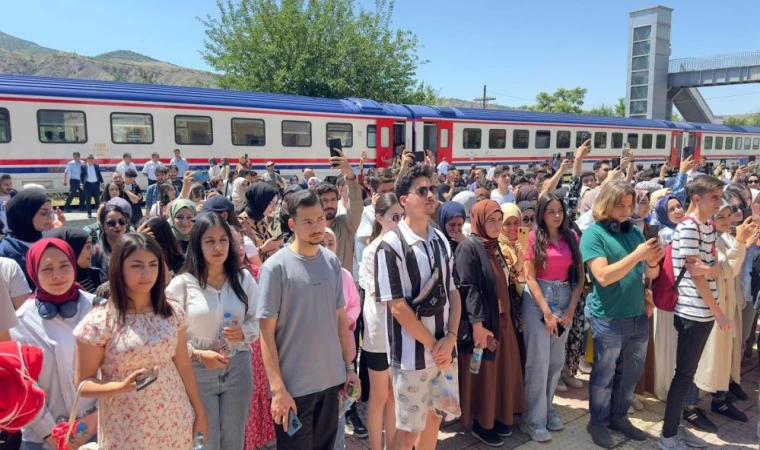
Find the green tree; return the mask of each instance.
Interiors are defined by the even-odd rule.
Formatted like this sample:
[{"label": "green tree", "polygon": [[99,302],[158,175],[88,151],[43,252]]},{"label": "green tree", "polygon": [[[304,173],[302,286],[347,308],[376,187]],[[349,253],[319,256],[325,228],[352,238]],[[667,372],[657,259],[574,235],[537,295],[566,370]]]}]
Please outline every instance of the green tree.
[{"label": "green tree", "polygon": [[760,114],[753,115],[737,117],[726,117],[723,122],[723,123],[727,125],[748,126],[760,126]]},{"label": "green tree", "polygon": [[416,35],[407,30],[392,30],[391,25],[394,4],[392,0],[376,0],[373,12],[356,6],[356,0],[217,0],[219,18],[208,16],[198,19],[206,26],[204,48],[201,53],[205,61],[219,73],[218,85],[223,88],[335,98],[366,97],[380,101],[400,103],[434,103],[438,92],[416,79],[416,69],[425,62],[417,54],[419,44]]},{"label": "green tree", "polygon": [[530,110],[536,111],[558,113],[562,113],[583,114],[583,107],[585,96],[588,90],[585,88],[577,87],[573,89],[559,88],[552,94],[544,92],[539,93],[536,97],[536,104],[529,107]]},{"label": "green tree", "polygon": [[583,112],[583,114],[599,116],[615,116],[616,111],[613,107],[602,104],[602,105],[588,110]]},{"label": "green tree", "polygon": [[625,117],[625,101],[626,101],[625,97],[621,97],[617,99],[619,100],[615,106],[615,113],[614,115],[618,117]]}]

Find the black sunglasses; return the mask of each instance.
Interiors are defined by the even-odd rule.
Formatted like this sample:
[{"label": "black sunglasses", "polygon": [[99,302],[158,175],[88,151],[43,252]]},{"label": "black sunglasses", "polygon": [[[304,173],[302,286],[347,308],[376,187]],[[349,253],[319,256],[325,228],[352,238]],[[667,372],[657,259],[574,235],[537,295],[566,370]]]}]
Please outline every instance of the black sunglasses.
[{"label": "black sunglasses", "polygon": [[421,197],[427,197],[429,193],[436,194],[437,190],[436,186],[422,186],[417,189],[412,191],[413,192],[414,192]]},{"label": "black sunglasses", "polygon": [[119,220],[110,220],[106,222],[107,227],[113,228],[117,226],[126,226],[127,224],[126,220],[122,219],[117,219]]},{"label": "black sunglasses", "polygon": [[747,180],[747,184],[760,184],[760,180],[756,179],[752,180]]},{"label": "black sunglasses", "polygon": [[522,219],[523,223],[530,223],[535,222],[535,216],[524,216]]}]

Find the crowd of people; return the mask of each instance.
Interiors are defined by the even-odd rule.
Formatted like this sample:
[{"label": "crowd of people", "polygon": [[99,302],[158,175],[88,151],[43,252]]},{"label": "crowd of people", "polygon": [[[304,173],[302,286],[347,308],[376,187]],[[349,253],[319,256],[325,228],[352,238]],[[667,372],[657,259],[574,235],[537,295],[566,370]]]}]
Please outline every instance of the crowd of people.
[{"label": "crowd of people", "polygon": [[[599,447],[614,448],[613,432],[643,442],[647,435],[631,423],[628,415],[643,408],[639,395],[651,394],[667,404],[658,448],[672,450],[707,446],[690,428],[716,433],[715,414],[743,423],[749,419],[734,403],[749,399],[741,384],[741,362],[751,359],[760,307],[760,180],[753,164],[730,170],[685,158],[678,167],[643,167],[630,152],[619,161],[595,161],[592,172],[582,170],[593,149],[588,140],[568,159],[555,158],[538,164],[461,169],[427,151],[423,163],[401,148],[391,168],[365,170],[366,153],[354,168],[342,154],[328,160],[338,175],[319,180],[311,168],[287,178],[269,161],[260,177],[244,155],[234,165],[211,158],[202,178],[176,148],[168,166],[155,153],[140,171],[127,153],[111,175],[103,174],[93,155],[74,154],[62,181],[71,188],[62,210],[54,207],[43,186],[28,184],[17,192],[9,175],[0,176],[0,394],[0,430],[4,430],[2,449],[57,449],[67,437],[70,449],[94,443],[105,449],[258,449],[274,441],[280,449],[345,449],[345,430],[377,449],[435,449],[442,421],[456,419],[485,445],[500,447],[516,425],[535,442],[546,442],[565,427],[554,403],[554,393],[585,387],[577,373],[590,373],[588,434]],[[82,228],[65,224],[75,198],[94,223]],[[710,414],[698,407],[700,390],[711,394]]]}]

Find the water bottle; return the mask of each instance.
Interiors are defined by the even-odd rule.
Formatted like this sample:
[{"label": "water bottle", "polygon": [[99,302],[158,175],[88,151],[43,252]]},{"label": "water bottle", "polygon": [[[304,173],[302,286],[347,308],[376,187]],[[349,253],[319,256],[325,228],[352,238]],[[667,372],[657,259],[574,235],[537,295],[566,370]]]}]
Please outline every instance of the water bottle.
[{"label": "water bottle", "polygon": [[470,363],[470,372],[473,374],[477,374],[479,373],[482,361],[483,349],[478,346],[475,346],[472,355]]},{"label": "water bottle", "polygon": [[230,345],[231,343],[226,340],[223,336],[221,331],[225,328],[233,326],[234,322],[231,313],[227,312],[228,313],[224,313],[224,317],[222,321],[220,332],[219,341],[219,348],[224,350],[220,353],[225,356],[229,355],[231,350]]},{"label": "water bottle", "polygon": [[197,433],[195,438],[193,442],[193,450],[203,450],[204,438],[202,434],[201,433]]}]

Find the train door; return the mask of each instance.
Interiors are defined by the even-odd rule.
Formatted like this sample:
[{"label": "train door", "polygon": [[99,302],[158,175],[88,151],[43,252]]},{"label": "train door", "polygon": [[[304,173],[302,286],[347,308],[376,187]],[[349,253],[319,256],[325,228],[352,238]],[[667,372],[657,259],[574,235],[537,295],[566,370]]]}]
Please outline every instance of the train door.
[{"label": "train door", "polygon": [[689,139],[689,146],[694,149],[693,155],[693,160],[699,164],[701,160],[702,142],[702,138],[703,132],[695,132],[690,134]]},{"label": "train door", "polygon": [[382,168],[391,167],[392,163],[394,142],[393,144],[393,134],[394,124],[393,120],[387,119],[377,119],[376,124],[376,163],[378,168]]},{"label": "train door", "polygon": [[671,168],[676,167],[680,161],[681,149],[682,137],[683,133],[680,131],[673,131],[671,138],[670,163]]},{"label": "train door", "polygon": [[445,157],[449,164],[453,164],[453,153],[452,149],[453,133],[453,123],[449,121],[438,121],[438,150],[436,156],[436,163],[440,162]]}]

